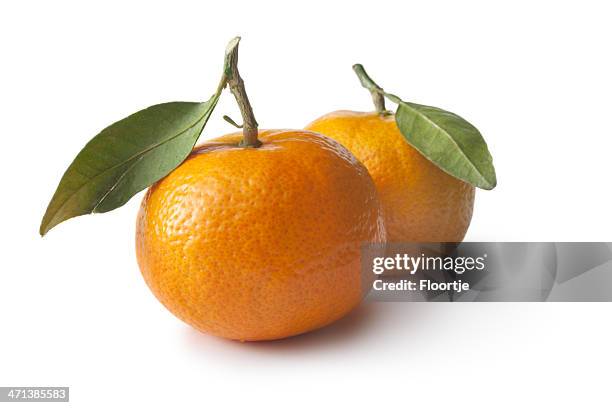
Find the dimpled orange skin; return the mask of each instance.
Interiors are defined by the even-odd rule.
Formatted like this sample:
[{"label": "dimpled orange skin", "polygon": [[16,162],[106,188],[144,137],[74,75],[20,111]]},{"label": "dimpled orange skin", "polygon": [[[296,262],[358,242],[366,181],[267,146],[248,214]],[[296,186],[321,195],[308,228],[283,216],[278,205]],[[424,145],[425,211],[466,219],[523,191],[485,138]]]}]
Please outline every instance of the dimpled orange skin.
[{"label": "dimpled orange skin", "polygon": [[449,175],[432,163],[407,143],[396,125],[394,115],[384,115],[374,112],[337,111],[326,115],[309,124],[306,129],[321,133],[338,141],[352,152],[368,169],[376,185],[384,212],[388,242],[462,242],[470,223],[473,211],[475,191],[473,186]]},{"label": "dimpled orange skin", "polygon": [[249,341],[279,339],[316,329],[339,319],[359,304],[363,296],[360,268],[360,245],[365,242],[385,242],[385,232],[382,214],[374,184],[366,169],[341,145],[330,139],[308,131],[268,131],[258,133],[263,145],[258,148],[236,147],[242,135],[227,135],[200,146],[173,172],[150,188],[143,200],[137,222],[136,246],[138,263],[146,282],[154,294],[173,314],[201,331],[225,338]]}]

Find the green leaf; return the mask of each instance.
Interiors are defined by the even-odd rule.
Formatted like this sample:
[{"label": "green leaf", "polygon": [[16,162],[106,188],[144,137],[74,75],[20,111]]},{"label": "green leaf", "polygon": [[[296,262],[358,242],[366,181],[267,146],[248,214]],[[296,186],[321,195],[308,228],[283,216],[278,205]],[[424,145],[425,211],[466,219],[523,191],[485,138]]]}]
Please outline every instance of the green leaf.
[{"label": "green leaf", "polygon": [[[411,145],[445,172],[477,187],[488,190],[493,189],[497,184],[495,171],[487,145],[479,131],[467,121],[456,114],[433,107],[406,102],[398,100],[398,108],[396,114],[396,122],[402,134]],[[393,95],[386,94],[387,97],[398,98]]]},{"label": "green leaf", "polygon": [[220,92],[218,92],[205,102],[172,102],[152,106],[129,116],[109,126],[93,138],[79,153],[64,174],[49,204],[40,226],[40,234],[44,235],[52,228],[62,222],[73,217],[94,212],[106,212],[122,206],[134,195],[167,175],[181,163],[190,153],[218,101]]}]

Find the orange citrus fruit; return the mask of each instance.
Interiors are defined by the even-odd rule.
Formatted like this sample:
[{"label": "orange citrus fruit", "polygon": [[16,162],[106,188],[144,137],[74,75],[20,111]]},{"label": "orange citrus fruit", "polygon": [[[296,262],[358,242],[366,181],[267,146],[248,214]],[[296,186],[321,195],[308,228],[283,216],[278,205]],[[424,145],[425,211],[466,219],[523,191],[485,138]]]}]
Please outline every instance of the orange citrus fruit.
[{"label": "orange citrus fruit", "polygon": [[375,186],[365,167],[347,150],[335,141],[309,131],[267,131],[259,132],[260,148],[238,147],[242,134],[232,134],[210,141],[199,147],[174,171],[151,187],[144,197],[137,221],[136,247],[139,266],[148,285],[157,298],[176,316],[199,330],[226,338],[250,341],[284,338],[318,328],[337,320],[358,305],[368,285],[362,282],[360,267],[360,245],[365,242],[385,242],[385,228]]},{"label": "orange citrus fruit", "polygon": [[396,125],[394,115],[374,112],[368,113],[349,111],[338,111],[326,115],[309,124],[306,129],[321,133],[336,140],[349,149],[368,169],[376,185],[383,208],[388,242],[459,242],[463,239],[470,223],[473,210],[475,191],[473,186],[446,173],[408,144]]}]

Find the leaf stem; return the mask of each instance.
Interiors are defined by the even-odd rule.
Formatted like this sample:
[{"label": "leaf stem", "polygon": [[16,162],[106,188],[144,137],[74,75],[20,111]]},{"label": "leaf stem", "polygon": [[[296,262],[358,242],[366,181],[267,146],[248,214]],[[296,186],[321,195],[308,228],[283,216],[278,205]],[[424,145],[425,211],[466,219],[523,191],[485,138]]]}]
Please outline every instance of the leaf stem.
[{"label": "leaf stem", "polygon": [[363,65],[359,64],[353,65],[353,69],[357,75],[360,81],[362,86],[370,91],[372,98],[374,104],[377,112],[381,114],[386,114],[387,112],[385,105],[385,94],[384,90],[373,81],[367,73]]},{"label": "leaf stem", "polygon": [[243,125],[240,125],[235,122],[232,118],[227,115],[223,115],[223,119],[230,124],[235,127],[241,129],[243,128]]},{"label": "leaf stem", "polygon": [[238,48],[240,37],[236,37],[228,43],[225,56],[224,73],[220,86],[225,87],[227,84],[235,98],[241,113],[243,120],[243,139],[240,143],[240,146],[249,147],[258,147],[262,144],[258,137],[258,124],[256,120],[245,89],[244,82],[239,73],[238,68]]}]

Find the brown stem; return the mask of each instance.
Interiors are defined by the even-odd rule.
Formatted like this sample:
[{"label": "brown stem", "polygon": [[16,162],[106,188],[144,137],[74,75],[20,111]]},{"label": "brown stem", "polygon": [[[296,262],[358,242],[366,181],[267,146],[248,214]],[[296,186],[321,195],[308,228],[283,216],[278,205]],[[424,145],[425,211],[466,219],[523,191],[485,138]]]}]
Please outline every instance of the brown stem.
[{"label": "brown stem", "polygon": [[385,97],[384,90],[373,81],[369,76],[361,64],[353,64],[353,69],[357,75],[363,87],[364,87],[370,91],[375,108],[378,113],[383,114],[387,113],[385,105]]},{"label": "brown stem", "polygon": [[256,120],[245,89],[244,82],[239,73],[238,66],[238,45],[241,37],[236,37],[229,43],[227,48],[224,73],[226,82],[235,98],[241,113],[243,120],[243,139],[239,146],[250,147],[258,147],[262,144],[258,137],[258,124]]},{"label": "brown stem", "polygon": [[381,93],[377,92],[372,92],[371,94],[374,105],[377,112],[381,114],[385,113],[386,111],[384,96]]}]

